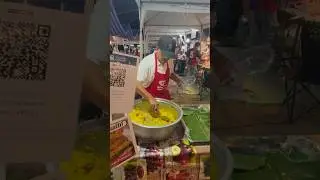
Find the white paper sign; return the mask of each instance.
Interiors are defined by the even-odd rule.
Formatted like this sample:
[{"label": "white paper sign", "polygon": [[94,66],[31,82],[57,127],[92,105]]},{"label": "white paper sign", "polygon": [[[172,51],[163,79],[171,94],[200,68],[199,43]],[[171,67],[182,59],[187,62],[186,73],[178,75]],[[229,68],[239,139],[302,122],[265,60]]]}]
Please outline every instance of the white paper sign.
[{"label": "white paper sign", "polygon": [[110,57],[110,114],[117,113],[129,113],[132,109],[134,105],[134,101],[135,93],[137,78],[137,58],[139,57],[118,53],[113,53]]},{"label": "white paper sign", "polygon": [[0,2],[0,122],[0,159],[4,162],[57,162],[68,159],[73,148],[76,132],[83,71],[83,65],[86,56],[87,22],[85,15],[76,14],[12,3],[6,3]]}]

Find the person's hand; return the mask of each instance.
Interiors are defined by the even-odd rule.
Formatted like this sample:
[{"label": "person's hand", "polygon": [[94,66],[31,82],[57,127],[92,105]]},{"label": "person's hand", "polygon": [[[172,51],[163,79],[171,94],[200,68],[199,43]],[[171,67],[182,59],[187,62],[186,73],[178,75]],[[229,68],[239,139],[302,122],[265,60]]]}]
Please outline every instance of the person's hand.
[{"label": "person's hand", "polygon": [[150,97],[148,100],[148,101],[150,104],[152,109],[151,109],[153,113],[158,114],[159,110],[158,109],[158,104],[154,97]]}]

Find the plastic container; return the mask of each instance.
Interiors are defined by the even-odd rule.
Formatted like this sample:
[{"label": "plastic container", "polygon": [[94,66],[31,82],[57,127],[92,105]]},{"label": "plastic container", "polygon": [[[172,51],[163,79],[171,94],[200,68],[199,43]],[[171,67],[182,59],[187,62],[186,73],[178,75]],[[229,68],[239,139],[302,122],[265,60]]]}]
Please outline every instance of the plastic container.
[{"label": "plastic container", "polygon": [[196,95],[199,94],[200,91],[198,85],[196,83],[196,78],[192,76],[187,76],[189,77],[185,77],[181,79],[184,83],[182,88],[177,88],[177,93],[180,94]]}]

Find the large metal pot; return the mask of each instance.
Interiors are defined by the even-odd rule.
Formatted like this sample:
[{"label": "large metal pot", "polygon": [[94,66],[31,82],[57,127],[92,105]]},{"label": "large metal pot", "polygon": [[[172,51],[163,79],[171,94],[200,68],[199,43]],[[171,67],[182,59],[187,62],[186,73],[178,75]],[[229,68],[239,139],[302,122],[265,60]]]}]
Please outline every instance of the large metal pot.
[{"label": "large metal pot", "polygon": [[[132,122],[134,131],[136,136],[145,139],[160,140],[164,140],[170,137],[170,136],[179,124],[180,123],[183,116],[183,112],[180,106],[173,102],[165,99],[157,98],[156,97],[156,101],[159,103],[170,105],[172,107],[177,111],[178,115],[177,119],[172,123],[168,125],[164,126],[146,126],[138,124],[134,122]],[[139,100],[135,101],[135,105],[139,103],[143,100]]]}]

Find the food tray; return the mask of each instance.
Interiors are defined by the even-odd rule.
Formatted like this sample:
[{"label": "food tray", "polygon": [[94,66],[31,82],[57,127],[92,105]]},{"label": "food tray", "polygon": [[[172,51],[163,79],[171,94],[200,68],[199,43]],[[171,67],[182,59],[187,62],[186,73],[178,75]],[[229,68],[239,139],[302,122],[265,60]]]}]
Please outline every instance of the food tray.
[{"label": "food tray", "polygon": [[[206,107],[210,109],[210,105],[208,104],[185,104],[180,106],[182,107],[180,108],[197,108]],[[210,145],[210,140],[206,141],[193,140],[190,138],[188,138],[188,139],[192,145]],[[185,137],[189,137],[188,127],[187,126],[183,118],[182,121],[182,125],[185,131],[184,130],[185,134]]]}]

